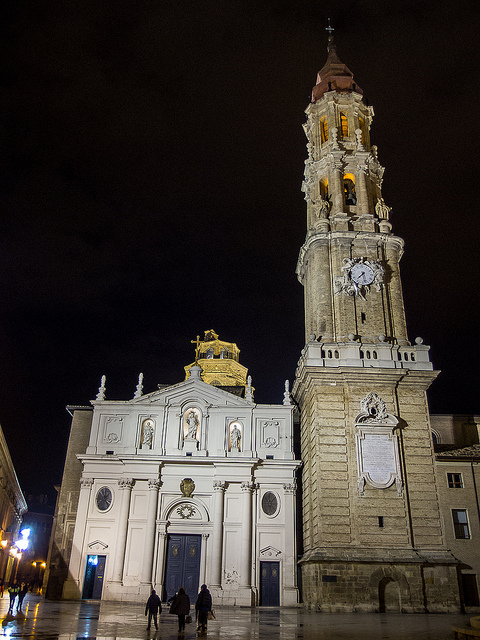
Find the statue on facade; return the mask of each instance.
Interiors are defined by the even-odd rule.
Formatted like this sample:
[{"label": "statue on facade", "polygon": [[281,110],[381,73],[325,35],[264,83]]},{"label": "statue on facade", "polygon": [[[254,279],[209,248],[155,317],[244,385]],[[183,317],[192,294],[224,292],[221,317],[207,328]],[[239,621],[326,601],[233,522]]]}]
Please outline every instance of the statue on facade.
[{"label": "statue on facade", "polygon": [[143,426],[142,439],[141,444],[142,448],[152,448],[154,430],[152,420],[146,420]]},{"label": "statue on facade", "polygon": [[240,450],[241,432],[237,425],[234,425],[232,429],[230,434],[231,440],[231,445],[232,449],[235,449]]},{"label": "statue on facade", "polygon": [[196,439],[196,435],[199,425],[199,421],[194,411],[192,409],[186,419],[187,428],[188,428],[186,439]]}]

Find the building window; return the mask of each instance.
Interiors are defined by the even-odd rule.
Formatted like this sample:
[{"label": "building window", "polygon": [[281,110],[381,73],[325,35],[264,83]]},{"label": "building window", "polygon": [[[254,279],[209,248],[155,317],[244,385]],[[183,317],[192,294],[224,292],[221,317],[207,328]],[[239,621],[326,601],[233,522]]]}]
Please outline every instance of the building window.
[{"label": "building window", "polygon": [[455,538],[458,539],[470,539],[470,535],[467,517],[467,511],[464,509],[453,509],[452,514],[454,526]]},{"label": "building window", "polygon": [[327,117],[325,116],[321,118],[321,142],[324,143],[328,140],[328,128]]},{"label": "building window", "polygon": [[272,517],[276,516],[279,510],[279,502],[277,496],[272,491],[268,491],[263,494],[261,505],[263,512],[268,516]]},{"label": "building window", "polygon": [[357,205],[357,199],[355,191],[355,179],[353,175],[349,173],[345,175],[343,181],[344,181],[344,185],[345,201],[346,205]]},{"label": "building window", "polygon": [[340,115],[341,134],[342,138],[347,138],[349,135],[349,131],[347,118],[345,113],[341,112]]},{"label": "building window", "polygon": [[113,497],[111,490],[107,487],[104,486],[99,489],[96,496],[96,503],[98,510],[103,512],[107,511],[110,507],[112,503]]},{"label": "building window", "polygon": [[448,485],[449,488],[463,488],[463,483],[462,474],[460,473],[447,473],[447,477]]}]

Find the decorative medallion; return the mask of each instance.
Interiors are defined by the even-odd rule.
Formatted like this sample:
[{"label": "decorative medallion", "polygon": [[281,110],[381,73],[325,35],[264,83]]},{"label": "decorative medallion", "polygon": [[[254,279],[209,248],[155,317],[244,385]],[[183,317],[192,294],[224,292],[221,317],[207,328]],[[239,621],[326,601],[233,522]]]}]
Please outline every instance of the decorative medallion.
[{"label": "decorative medallion", "polygon": [[175,558],[178,555],[179,549],[178,545],[172,545],[172,554]]},{"label": "decorative medallion", "polygon": [[96,504],[98,509],[103,512],[108,510],[112,504],[113,496],[111,490],[107,487],[101,487],[98,491],[96,497]]},{"label": "decorative medallion", "polygon": [[183,497],[191,497],[192,494],[195,489],[195,485],[194,481],[190,478],[184,478],[180,484],[180,488]]},{"label": "decorative medallion", "polygon": [[371,392],[360,402],[362,422],[382,422],[386,420],[388,414],[387,413],[386,404],[378,394]]},{"label": "decorative medallion", "polygon": [[176,511],[181,518],[184,519],[188,519],[194,516],[196,512],[196,509],[191,505],[187,504],[179,506],[176,510]]},{"label": "decorative medallion", "polygon": [[196,553],[196,547],[192,545],[189,549],[189,554],[191,558],[195,557]]}]

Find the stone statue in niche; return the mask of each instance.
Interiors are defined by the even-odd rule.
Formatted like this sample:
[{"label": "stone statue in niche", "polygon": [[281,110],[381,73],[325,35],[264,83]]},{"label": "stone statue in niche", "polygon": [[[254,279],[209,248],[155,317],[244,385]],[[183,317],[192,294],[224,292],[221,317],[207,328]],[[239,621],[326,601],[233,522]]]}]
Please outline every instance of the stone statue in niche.
[{"label": "stone statue in niche", "polygon": [[315,214],[318,219],[324,219],[328,218],[329,213],[331,206],[331,202],[328,196],[324,198],[320,198],[320,204],[315,207]]},{"label": "stone statue in niche", "polygon": [[185,420],[187,427],[187,433],[184,439],[191,440],[195,440],[199,424],[198,418],[195,412],[192,409]]},{"label": "stone statue in niche", "polygon": [[154,425],[153,420],[148,419],[144,421],[142,431],[141,448],[146,449],[152,449],[154,430]]},{"label": "stone statue in niche", "polygon": [[240,451],[241,432],[237,424],[234,424],[232,429],[231,430],[230,434],[231,442],[231,449],[233,450]]}]

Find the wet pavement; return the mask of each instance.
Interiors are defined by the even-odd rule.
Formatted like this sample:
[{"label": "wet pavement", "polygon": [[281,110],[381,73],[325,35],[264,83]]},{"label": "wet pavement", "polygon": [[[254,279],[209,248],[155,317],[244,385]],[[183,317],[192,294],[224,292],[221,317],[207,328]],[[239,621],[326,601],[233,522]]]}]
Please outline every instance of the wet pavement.
[{"label": "wet pavement", "polygon": [[[200,637],[212,640],[344,640],[349,639],[360,640],[404,640],[412,638],[419,640],[445,640],[453,638],[451,625],[465,626],[471,616],[455,614],[328,614],[306,611],[302,608],[265,608],[223,607],[216,610],[217,619],[209,622],[207,634]],[[100,602],[51,602],[28,593],[23,604],[23,613],[8,614],[8,595],[0,600],[0,615],[2,623],[0,640],[23,638],[70,640],[84,639],[109,640],[137,639],[142,640],[193,640],[197,637],[195,623],[187,624],[186,633],[179,636],[177,629],[177,616],[171,615],[165,607],[159,621],[159,630],[147,631],[144,609],[140,604]]]}]

